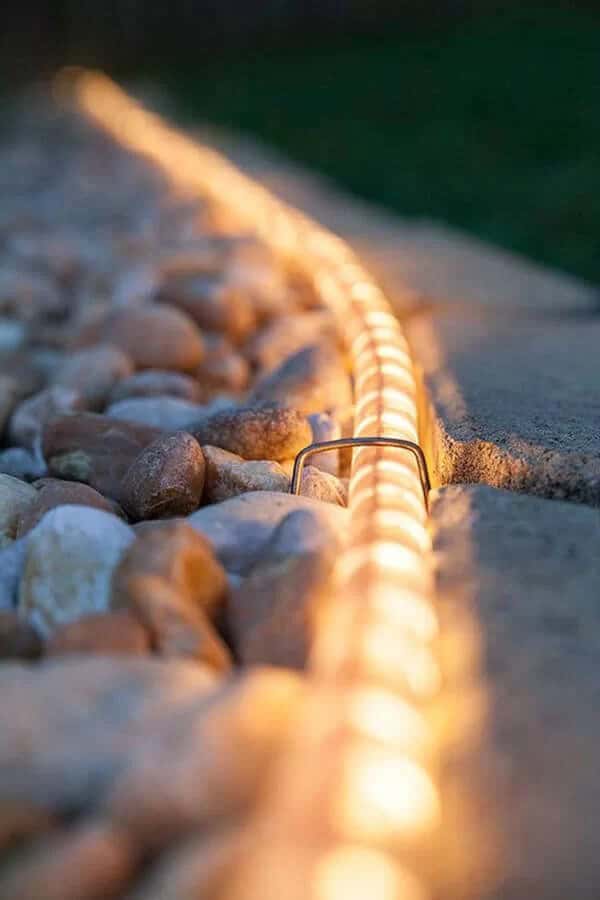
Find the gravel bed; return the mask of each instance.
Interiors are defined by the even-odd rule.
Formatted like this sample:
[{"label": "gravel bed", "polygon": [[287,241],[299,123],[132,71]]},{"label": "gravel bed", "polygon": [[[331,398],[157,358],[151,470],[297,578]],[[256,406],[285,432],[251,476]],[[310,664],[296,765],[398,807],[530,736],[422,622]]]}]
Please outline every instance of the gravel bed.
[{"label": "gravel bed", "polygon": [[285,270],[254,235],[231,231],[206,201],[175,191],[150,164],[126,152],[77,116],[57,109],[41,94],[30,94],[5,115],[0,146],[0,716],[0,900],[109,900],[206,900],[220,896],[227,874],[245,854],[246,822],[300,700],[316,607],[327,586],[346,527],[347,462],[333,454],[321,455],[306,469],[300,498],[288,494],[293,458],[307,443],[350,433],[353,386],[336,323],[300,273]]}]

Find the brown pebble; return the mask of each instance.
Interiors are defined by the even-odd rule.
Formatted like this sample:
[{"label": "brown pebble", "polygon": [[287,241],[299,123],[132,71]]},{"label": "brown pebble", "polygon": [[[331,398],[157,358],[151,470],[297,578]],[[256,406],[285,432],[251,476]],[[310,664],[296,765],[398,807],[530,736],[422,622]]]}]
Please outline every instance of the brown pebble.
[{"label": "brown pebble", "polygon": [[123,478],[120,493],[120,502],[131,517],[137,520],[178,516],[185,516],[198,508],[204,488],[205,468],[204,458],[199,443],[189,434],[181,431],[170,435],[164,435],[145,448],[133,462]]},{"label": "brown pebble", "polygon": [[238,395],[245,391],[248,385],[250,377],[249,365],[244,357],[234,350],[227,340],[216,336],[212,336],[207,339],[207,348],[205,356],[196,374],[202,394],[203,400],[208,400],[218,393],[225,393]]},{"label": "brown pebble", "polygon": [[162,434],[160,430],[147,426],[117,420],[91,413],[80,413],[54,419],[44,428],[42,448],[51,475],[89,484],[106,497],[118,499],[122,480],[126,472],[140,452]]},{"label": "brown pebble", "polygon": [[187,428],[202,445],[209,444],[229,451],[249,460],[282,460],[295,456],[300,450],[311,442],[312,433],[308,420],[296,410],[279,408],[274,409],[246,407],[241,409],[225,410],[212,414],[196,424],[192,424]]},{"label": "brown pebble", "polygon": [[161,299],[180,308],[204,330],[224,334],[235,343],[245,339],[256,327],[256,318],[253,305],[244,291],[219,277],[203,274],[189,274],[185,273],[167,279],[161,291]]},{"label": "brown pebble", "polygon": [[151,369],[160,368],[188,372],[194,371],[201,362],[204,352],[204,346],[201,333],[195,323],[183,312],[165,304],[154,303],[135,308],[123,309],[111,314],[101,328],[101,338],[115,344],[130,356],[136,366],[141,369]]},{"label": "brown pebble", "polygon": [[200,402],[202,396],[202,392],[196,379],[182,373],[156,369],[148,369],[125,378],[115,385],[110,396],[109,403],[113,404],[126,399],[144,397],[167,396],[195,403]]},{"label": "brown pebble", "polygon": [[231,664],[229,654],[210,622],[221,610],[227,599],[228,585],[225,571],[216,558],[209,543],[185,522],[171,522],[143,531],[125,553],[113,576],[112,593],[112,606],[116,609],[127,609],[150,631],[153,648],[160,654],[166,656],[186,656],[203,661],[220,671],[228,669]]},{"label": "brown pebble", "polygon": [[203,450],[206,466],[204,500],[208,503],[217,503],[249,491],[289,491],[289,478],[277,462],[264,460],[250,461],[217,447],[203,446]]},{"label": "brown pebble", "polygon": [[109,344],[99,344],[74,353],[67,357],[58,369],[53,379],[54,384],[78,390],[84,399],[88,410],[100,410],[106,402],[113,387],[122,379],[132,374],[134,365],[127,354],[117,347]]},{"label": "brown pebble", "polygon": [[74,653],[84,653],[104,655],[118,655],[122,654],[139,655],[150,653],[150,639],[148,633],[140,622],[126,610],[119,610],[113,612],[91,615],[60,627],[53,633],[44,649],[47,656],[56,656]]},{"label": "brown pebble", "polygon": [[45,389],[23,401],[14,411],[9,423],[8,430],[10,442],[30,449],[34,449],[39,438],[48,423],[55,418],[64,414],[85,408],[85,401],[82,395],[73,388],[58,385]]}]

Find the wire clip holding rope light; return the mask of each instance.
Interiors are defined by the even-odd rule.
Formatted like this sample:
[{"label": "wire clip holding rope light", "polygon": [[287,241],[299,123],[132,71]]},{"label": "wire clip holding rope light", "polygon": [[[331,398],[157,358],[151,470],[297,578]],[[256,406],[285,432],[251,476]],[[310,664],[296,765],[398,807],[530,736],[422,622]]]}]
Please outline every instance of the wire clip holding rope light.
[{"label": "wire clip holding rope light", "polygon": [[381,436],[346,438],[312,443],[301,450],[295,457],[290,487],[290,494],[300,495],[302,474],[306,461],[315,454],[340,449],[368,446],[378,446],[393,447],[405,450],[412,454],[416,461],[423,492],[425,506],[428,511],[428,496],[431,489],[431,484],[426,459],[422,449],[419,444],[403,439]]}]

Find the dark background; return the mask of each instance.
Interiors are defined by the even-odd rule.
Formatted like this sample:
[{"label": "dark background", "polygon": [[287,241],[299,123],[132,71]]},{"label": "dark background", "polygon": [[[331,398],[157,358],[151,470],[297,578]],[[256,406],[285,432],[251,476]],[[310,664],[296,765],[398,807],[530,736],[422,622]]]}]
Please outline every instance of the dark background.
[{"label": "dark background", "polygon": [[595,281],[600,279],[600,13],[596,3],[547,3],[542,7],[510,2],[351,0],[172,0],[168,4],[137,0],[64,0],[46,3],[5,0],[1,16],[0,61],[5,89],[53,71],[63,63],[97,64],[118,77],[155,79],[172,91],[182,115],[191,120],[206,120],[258,134],[300,160],[328,174],[353,191],[408,216],[424,216],[446,221],[500,244]]}]

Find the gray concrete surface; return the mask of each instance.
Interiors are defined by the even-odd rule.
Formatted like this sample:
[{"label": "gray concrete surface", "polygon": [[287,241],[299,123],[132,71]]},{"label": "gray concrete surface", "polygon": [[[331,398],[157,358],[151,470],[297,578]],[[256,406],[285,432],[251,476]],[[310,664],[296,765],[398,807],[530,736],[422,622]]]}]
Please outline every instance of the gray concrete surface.
[{"label": "gray concrete surface", "polygon": [[443,658],[448,685],[446,697],[449,726],[442,785],[446,825],[441,880],[445,897],[466,900],[596,900],[600,892],[600,511],[573,504],[543,500],[481,486],[450,486],[435,492],[432,506]]},{"label": "gray concrete surface", "polygon": [[423,373],[430,404],[427,443],[434,481],[439,484],[458,482],[483,482],[499,487],[600,506],[600,316],[529,320],[471,314],[467,315],[427,315],[412,317],[406,326],[417,362]]}]

